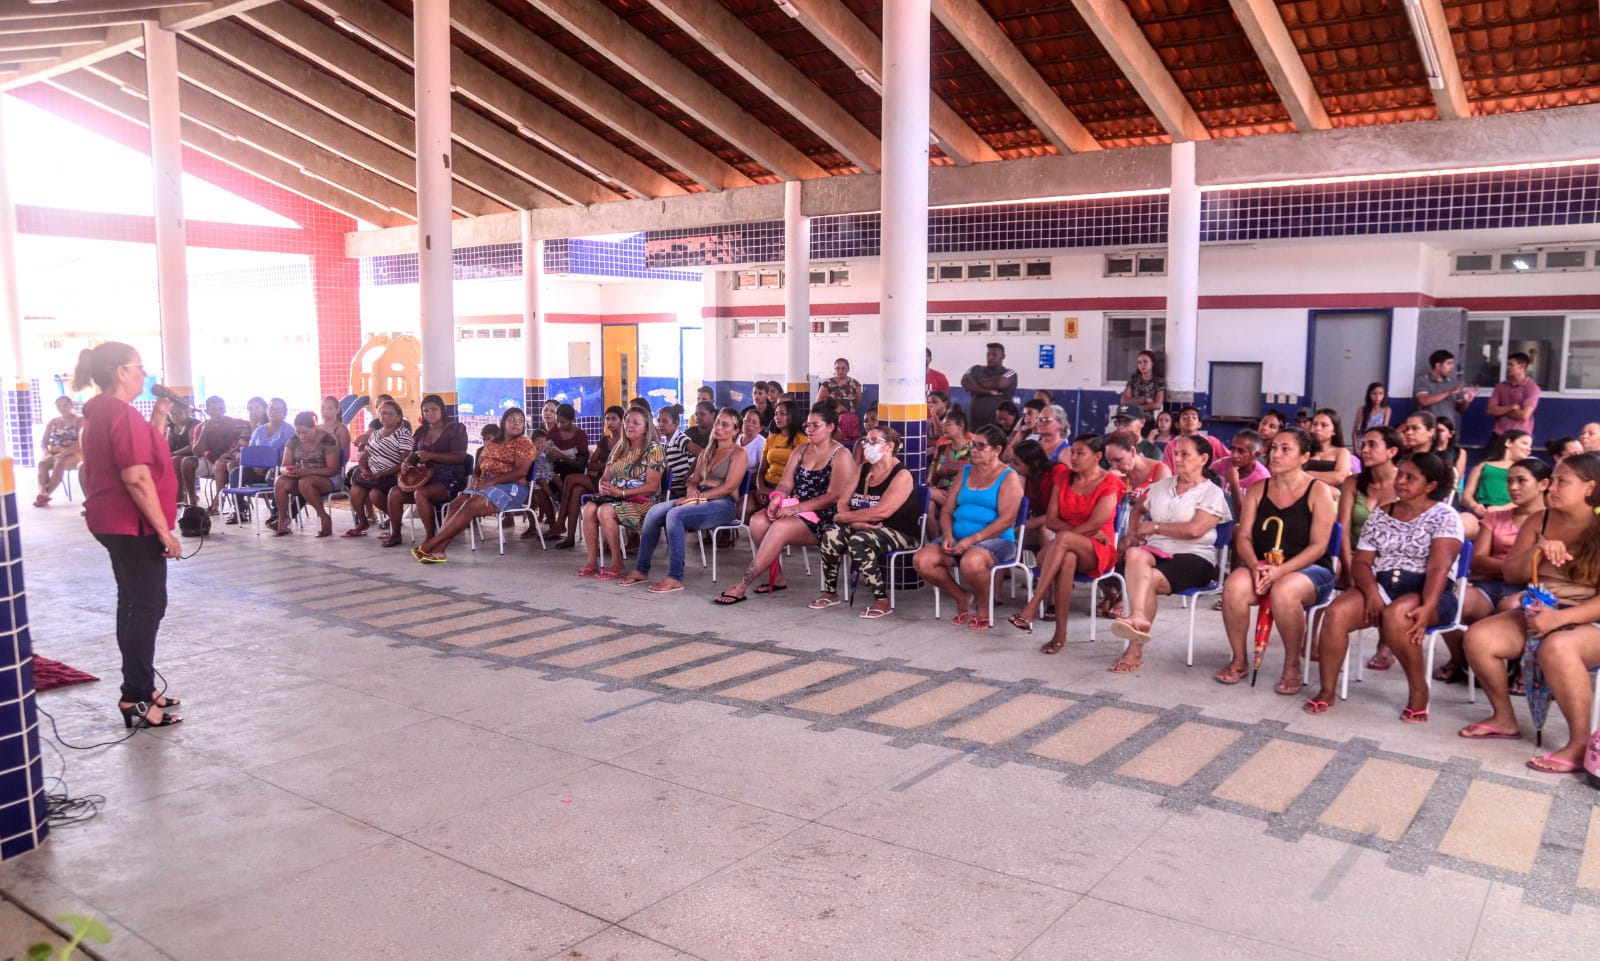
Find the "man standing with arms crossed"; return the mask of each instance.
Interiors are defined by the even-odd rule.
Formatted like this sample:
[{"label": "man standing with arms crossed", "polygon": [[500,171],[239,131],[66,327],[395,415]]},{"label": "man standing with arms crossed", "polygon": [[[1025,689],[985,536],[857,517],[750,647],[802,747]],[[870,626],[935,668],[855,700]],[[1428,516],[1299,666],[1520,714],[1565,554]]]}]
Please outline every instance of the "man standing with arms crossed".
[{"label": "man standing with arms crossed", "polygon": [[986,364],[972,366],[961,378],[961,384],[972,396],[968,427],[969,431],[975,431],[981,427],[995,422],[995,411],[1003,400],[1012,399],[1017,389],[1018,377],[1015,371],[1004,366],[1005,350],[1000,343],[988,343],[986,347]]}]

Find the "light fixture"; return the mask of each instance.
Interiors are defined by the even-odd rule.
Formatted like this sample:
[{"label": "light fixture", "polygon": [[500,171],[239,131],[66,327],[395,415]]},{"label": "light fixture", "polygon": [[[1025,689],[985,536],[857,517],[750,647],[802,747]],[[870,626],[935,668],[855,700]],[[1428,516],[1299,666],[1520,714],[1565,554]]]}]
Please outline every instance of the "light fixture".
[{"label": "light fixture", "polygon": [[855,76],[865,85],[879,95],[882,96],[884,92],[884,88],[878,78],[865,68],[855,69]]},{"label": "light fixture", "polygon": [[409,63],[411,58],[365,29],[343,17],[335,17],[334,24],[339,28],[359,38],[389,55],[399,61]]},{"label": "light fixture", "polygon": [[1439,55],[1435,43],[1433,34],[1428,25],[1426,14],[1422,6],[1422,0],[1404,0],[1405,11],[1416,39],[1424,70],[1431,88],[1436,90],[1443,89],[1444,85]]},{"label": "light fixture", "polygon": [[1513,257],[1511,262],[1513,267],[1518,271],[1526,271],[1532,269],[1532,260],[1527,254],[1518,254]]}]

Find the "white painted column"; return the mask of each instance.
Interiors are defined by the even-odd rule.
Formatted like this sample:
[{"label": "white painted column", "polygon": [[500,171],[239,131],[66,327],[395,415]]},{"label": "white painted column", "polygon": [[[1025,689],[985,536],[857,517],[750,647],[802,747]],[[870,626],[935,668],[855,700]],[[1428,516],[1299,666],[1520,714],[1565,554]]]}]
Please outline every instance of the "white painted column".
[{"label": "white painted column", "polygon": [[1171,145],[1171,191],[1169,203],[1168,284],[1166,319],[1166,377],[1169,402],[1190,400],[1197,385],[1198,284],[1201,196],[1195,177],[1195,143],[1181,142]]},{"label": "white painted column", "polygon": [[925,363],[927,296],[926,274],[928,234],[930,56],[930,0],[897,0],[884,4],[884,57],[883,166],[881,182],[882,240],[881,368],[879,394],[879,419],[902,434],[907,442],[904,460],[919,478],[926,464],[921,425],[925,418]]},{"label": "white painted column", "polygon": [[419,236],[418,241],[423,392],[439,394],[453,410],[456,400],[452,258],[451,167],[451,108],[449,0],[416,0],[414,7],[414,67]]},{"label": "white painted column", "polygon": [[[11,457],[21,466],[32,466],[35,447],[31,430],[21,430],[22,424],[32,422],[30,391],[31,386],[23,367],[23,341],[17,267],[17,225],[15,209],[10,193],[4,157],[0,155],[0,319],[6,331],[0,365],[0,424],[0,459]],[[5,144],[4,113],[5,96],[0,93],[0,144]]]},{"label": "white painted column", "polygon": [[544,366],[544,313],[542,299],[544,276],[544,241],[535,236],[531,211],[520,211],[522,248],[523,282],[524,303],[522,331],[525,379],[524,406],[531,416],[536,404],[542,406],[547,393],[547,377]]},{"label": "white painted column", "polygon": [[[707,269],[702,272],[702,358],[701,381],[708,385],[716,385],[727,379],[729,373],[726,361],[729,346],[728,341],[733,335],[732,321],[720,316],[720,308],[726,306],[732,276],[729,272]],[[682,392],[692,403],[698,384],[683,383]],[[686,397],[680,396],[677,402],[684,403]]]},{"label": "white painted column", "polygon": [[785,242],[785,317],[788,325],[785,340],[785,394],[810,404],[810,349],[809,218],[802,213],[802,182],[792,180],[785,182],[785,209],[784,220]]},{"label": "white painted column", "polygon": [[182,191],[182,153],[176,35],[150,20],[143,25],[154,198],[154,219],[163,373],[168,388],[193,400],[195,385],[192,367],[186,267],[186,235]]}]

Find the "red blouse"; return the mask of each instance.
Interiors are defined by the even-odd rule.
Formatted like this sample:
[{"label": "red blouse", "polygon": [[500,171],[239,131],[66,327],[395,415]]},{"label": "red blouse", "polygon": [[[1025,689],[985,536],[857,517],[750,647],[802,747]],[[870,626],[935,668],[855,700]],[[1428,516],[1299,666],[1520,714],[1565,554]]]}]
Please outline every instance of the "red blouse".
[{"label": "red blouse", "polygon": [[142,463],[149,468],[169,532],[175,526],[178,483],[164,439],[136,408],[114,396],[102,394],[85,402],[81,443],[85,461],[79,477],[85,492],[85,511],[88,528],[93,534],[150,536],[154,533],[123,482],[121,470]]}]

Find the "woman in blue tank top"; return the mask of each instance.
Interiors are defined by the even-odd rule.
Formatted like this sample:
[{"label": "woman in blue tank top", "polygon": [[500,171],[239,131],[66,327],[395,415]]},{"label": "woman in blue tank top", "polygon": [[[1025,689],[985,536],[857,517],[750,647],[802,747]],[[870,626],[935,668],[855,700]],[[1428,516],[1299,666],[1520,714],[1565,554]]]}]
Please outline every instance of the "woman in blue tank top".
[{"label": "woman in blue tank top", "polygon": [[[1023,497],[1023,485],[1019,476],[999,460],[1007,439],[999,428],[988,424],[975,434],[970,447],[971,464],[963,469],[961,477],[944,506],[940,530],[946,532],[940,540],[922,547],[914,556],[914,566],[925,580],[954,599],[958,611],[953,624],[986,631],[991,625],[988,617],[977,612],[988,610],[989,571],[993,566],[1011,562],[1016,556],[1015,526]],[[970,591],[957,584],[953,572],[958,563],[963,581],[971,587]]]}]

